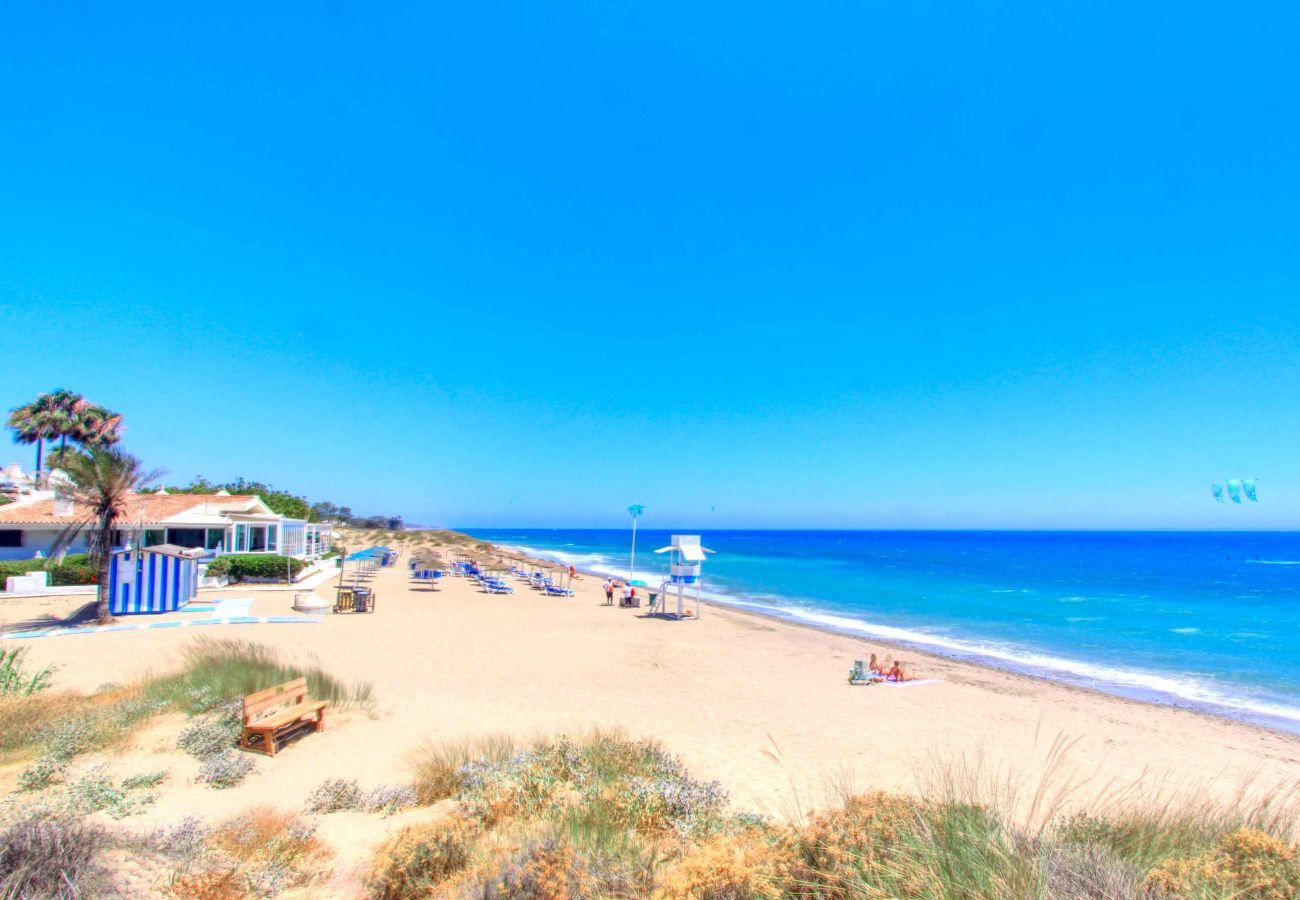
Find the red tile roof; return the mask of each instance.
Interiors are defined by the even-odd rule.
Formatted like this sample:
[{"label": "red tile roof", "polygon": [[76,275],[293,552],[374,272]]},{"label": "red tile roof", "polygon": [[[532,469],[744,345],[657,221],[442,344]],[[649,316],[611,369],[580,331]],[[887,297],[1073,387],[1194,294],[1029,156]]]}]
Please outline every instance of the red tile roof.
[{"label": "red tile roof", "polygon": [[[121,521],[132,524],[157,524],[176,515],[206,504],[225,507],[242,507],[257,499],[254,495],[154,494],[135,494],[130,497],[127,504],[127,513]],[[66,524],[86,517],[87,512],[84,506],[74,505],[72,515],[56,517],[52,498],[28,503],[17,503],[0,507],[0,525],[55,525]]]}]

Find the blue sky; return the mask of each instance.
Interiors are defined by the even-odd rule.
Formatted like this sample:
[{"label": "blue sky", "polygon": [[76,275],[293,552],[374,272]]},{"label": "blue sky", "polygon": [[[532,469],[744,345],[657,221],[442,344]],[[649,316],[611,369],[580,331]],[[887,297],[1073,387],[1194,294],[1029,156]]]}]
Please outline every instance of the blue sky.
[{"label": "blue sky", "polygon": [[[1300,523],[1300,76],[1297,7],[1094,3],[710,5],[665,3],[306,5],[189,10],[178,4],[6,4],[0,23],[0,406],[64,385],[126,414],[129,448],[178,479],[243,477],[415,521],[456,525],[623,525],[628,502],[643,502],[649,527],[1293,527]],[[1212,504],[1210,481],[1257,476],[1263,503],[1245,509]]]}]

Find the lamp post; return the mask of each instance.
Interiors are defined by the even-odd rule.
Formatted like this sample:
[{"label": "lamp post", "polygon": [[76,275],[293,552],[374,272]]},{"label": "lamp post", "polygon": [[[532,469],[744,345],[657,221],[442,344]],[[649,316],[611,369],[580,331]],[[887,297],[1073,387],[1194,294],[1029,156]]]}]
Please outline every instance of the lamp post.
[{"label": "lamp post", "polygon": [[632,535],[631,554],[628,580],[630,585],[634,577],[635,557],[635,548],[637,521],[638,517],[644,511],[644,506],[640,504],[633,504],[627,508],[632,517],[633,524],[632,529]]}]

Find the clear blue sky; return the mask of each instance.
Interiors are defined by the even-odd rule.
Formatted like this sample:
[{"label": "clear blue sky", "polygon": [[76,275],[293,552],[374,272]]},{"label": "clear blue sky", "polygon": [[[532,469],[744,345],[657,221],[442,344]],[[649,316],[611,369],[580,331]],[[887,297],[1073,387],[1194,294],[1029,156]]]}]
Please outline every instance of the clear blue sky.
[{"label": "clear blue sky", "polygon": [[[126,414],[129,448],[178,479],[243,477],[415,521],[456,525],[624,525],[628,502],[646,503],[646,525],[912,527],[1296,527],[1300,522],[1300,30],[1296,4],[943,3],[712,4],[657,2],[243,5],[6,3],[0,19],[0,406],[64,385]],[[1262,503],[1248,509],[1212,504],[1209,482],[1235,475],[1259,477]],[[30,464],[26,448],[0,454]]]}]

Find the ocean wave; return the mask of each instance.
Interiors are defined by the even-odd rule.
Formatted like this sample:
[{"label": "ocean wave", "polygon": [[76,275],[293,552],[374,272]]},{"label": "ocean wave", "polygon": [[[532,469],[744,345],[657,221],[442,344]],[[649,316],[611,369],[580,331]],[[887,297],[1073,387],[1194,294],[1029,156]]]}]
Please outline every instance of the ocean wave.
[{"label": "ocean wave", "polygon": [[1201,629],[1194,627],[1183,627],[1179,628],[1168,629],[1173,633],[1182,634],[1193,634],[1200,633]]},{"label": "ocean wave", "polygon": [[1300,565],[1300,560],[1244,560],[1244,562],[1255,564],[1272,565]]}]

